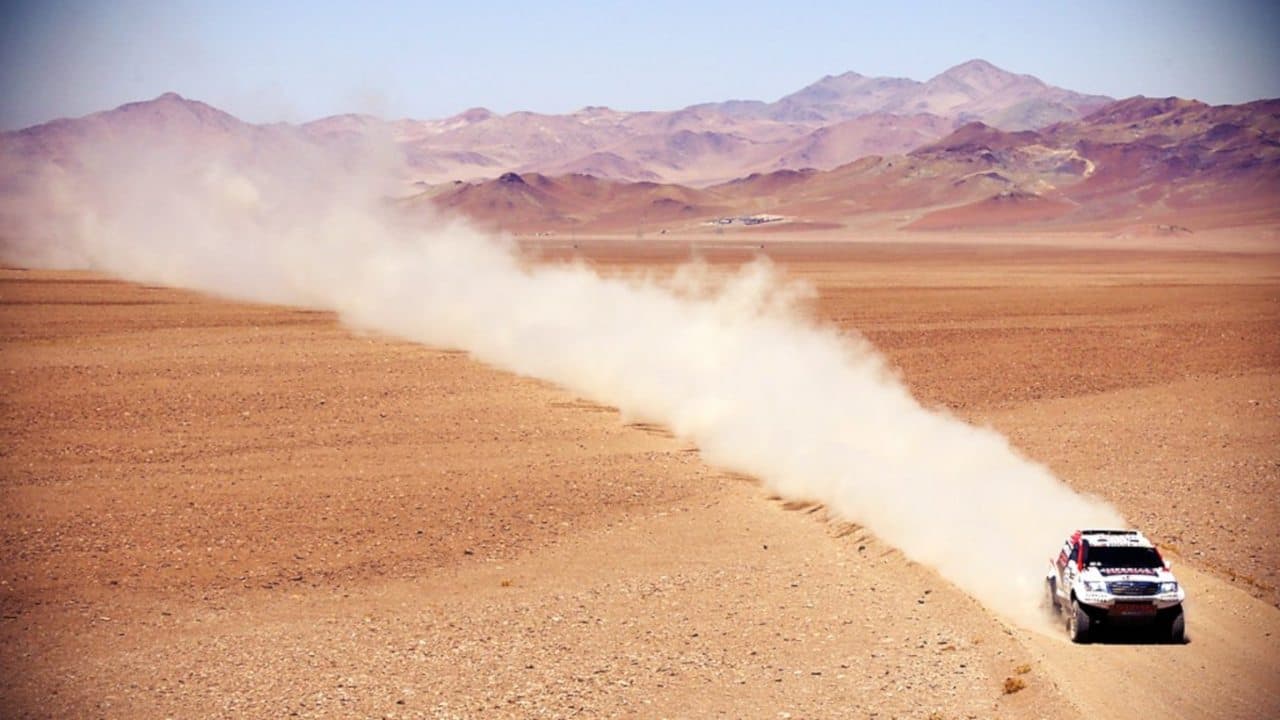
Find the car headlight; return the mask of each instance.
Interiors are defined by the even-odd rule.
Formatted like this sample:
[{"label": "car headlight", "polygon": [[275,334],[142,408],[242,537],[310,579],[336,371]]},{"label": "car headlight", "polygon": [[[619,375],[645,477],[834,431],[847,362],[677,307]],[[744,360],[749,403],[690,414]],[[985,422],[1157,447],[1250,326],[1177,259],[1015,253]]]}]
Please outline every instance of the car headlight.
[{"label": "car headlight", "polygon": [[1084,581],[1085,590],[1091,592],[1106,592],[1106,586],[1103,581]]},{"label": "car headlight", "polygon": [[1162,582],[1158,591],[1162,594],[1176,593],[1178,590],[1178,582]]}]

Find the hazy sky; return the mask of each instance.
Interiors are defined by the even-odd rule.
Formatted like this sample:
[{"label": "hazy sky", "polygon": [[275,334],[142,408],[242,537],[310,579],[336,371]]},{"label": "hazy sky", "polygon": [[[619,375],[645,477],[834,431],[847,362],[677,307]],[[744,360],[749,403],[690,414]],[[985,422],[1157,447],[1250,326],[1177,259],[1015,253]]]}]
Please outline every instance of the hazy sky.
[{"label": "hazy sky", "polygon": [[387,117],[443,117],[477,105],[500,111],[566,112],[591,104],[624,109],[672,109],[699,102],[737,98],[774,100],[824,76],[847,71],[925,79],[975,56],[1070,89],[1122,97],[1179,95],[1224,104],[1280,95],[1280,4],[1273,0],[1058,2],[908,2],[695,2],[568,2],[556,0],[419,2],[210,2],[118,0],[0,0],[0,128],[12,129],[63,116],[76,116],[172,91],[205,101],[250,121],[306,120],[342,112],[367,112]]}]

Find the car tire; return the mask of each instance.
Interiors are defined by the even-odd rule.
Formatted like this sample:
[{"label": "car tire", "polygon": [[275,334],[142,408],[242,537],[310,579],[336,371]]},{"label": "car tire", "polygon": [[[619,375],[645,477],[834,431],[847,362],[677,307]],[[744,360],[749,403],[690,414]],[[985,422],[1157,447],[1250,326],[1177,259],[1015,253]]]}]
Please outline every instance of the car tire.
[{"label": "car tire", "polygon": [[1167,637],[1169,642],[1175,644],[1182,644],[1186,642],[1185,627],[1185,615],[1180,605],[1171,617],[1168,628],[1168,633]]},{"label": "car tire", "polygon": [[1089,616],[1077,601],[1073,599],[1067,621],[1068,633],[1072,642],[1082,644],[1089,642],[1091,620]]},{"label": "car tire", "polygon": [[1049,608],[1056,614],[1061,612],[1061,607],[1056,594],[1056,583],[1054,577],[1048,577],[1046,580],[1046,588],[1048,599]]}]

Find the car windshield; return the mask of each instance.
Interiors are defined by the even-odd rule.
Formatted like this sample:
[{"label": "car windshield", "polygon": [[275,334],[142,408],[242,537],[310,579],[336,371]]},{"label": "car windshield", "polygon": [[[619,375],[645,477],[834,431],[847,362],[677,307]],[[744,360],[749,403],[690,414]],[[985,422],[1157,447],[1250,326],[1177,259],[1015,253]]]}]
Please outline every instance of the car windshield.
[{"label": "car windshield", "polygon": [[1159,555],[1153,547],[1107,546],[1088,546],[1085,559],[1086,564],[1106,568],[1159,568],[1163,564]]}]

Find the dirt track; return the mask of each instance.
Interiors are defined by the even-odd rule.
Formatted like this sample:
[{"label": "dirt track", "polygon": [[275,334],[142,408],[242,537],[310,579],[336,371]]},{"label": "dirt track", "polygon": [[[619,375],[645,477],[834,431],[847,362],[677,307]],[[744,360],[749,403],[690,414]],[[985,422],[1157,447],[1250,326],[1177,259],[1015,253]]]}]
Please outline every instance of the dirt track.
[{"label": "dirt track", "polygon": [[[1013,717],[1110,717],[1133,709],[1162,716],[1259,717],[1280,715],[1277,493],[1280,483],[1280,258],[1274,255],[1046,249],[771,247],[778,262],[819,287],[815,313],[880,345],[923,401],[995,426],[1077,488],[1106,497],[1168,547],[1191,595],[1188,645],[1108,644],[1084,647],[1003,625],[971,599],[856,528],[822,521],[820,509],[790,507],[762,495],[752,482],[701,464],[695,450],[655,427],[623,424],[616,414],[550,386],[488,369],[459,354],[349,333],[324,314],[220,302],[177,291],[121,284],[86,275],[7,271],[0,275],[0,464],[5,562],[0,578],[1,698],[9,716],[478,716]],[[669,257],[628,255],[603,246],[582,251],[608,267],[663,264]],[[1024,679],[1026,690],[1005,695],[1007,677]]]}]

